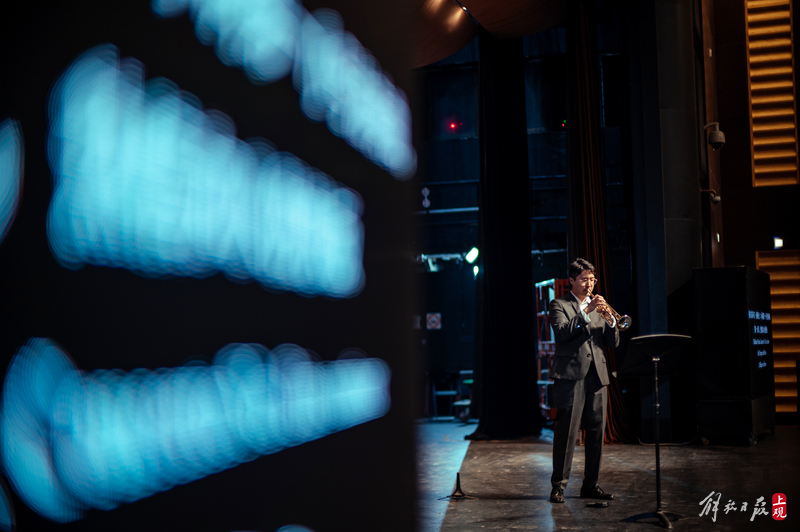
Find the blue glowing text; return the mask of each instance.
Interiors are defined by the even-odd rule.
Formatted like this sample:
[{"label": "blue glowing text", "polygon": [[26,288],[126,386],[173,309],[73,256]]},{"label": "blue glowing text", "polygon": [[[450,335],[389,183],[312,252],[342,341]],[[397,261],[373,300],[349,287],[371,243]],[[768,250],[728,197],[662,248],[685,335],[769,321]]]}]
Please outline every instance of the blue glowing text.
[{"label": "blue glowing text", "polygon": [[374,163],[385,168],[398,179],[409,179],[416,171],[416,154],[411,141],[411,116],[405,94],[392,83],[375,58],[350,32],[346,32],[340,15],[335,10],[321,9],[311,14],[294,0],[151,0],[154,12],[165,17],[176,16],[188,10],[193,18],[197,36],[203,44],[214,45],[217,55],[224,64],[240,66],[252,81],[259,83],[274,81],[284,76],[293,67],[293,83],[300,93],[302,110],[312,120],[326,122],[330,131],[347,142]]},{"label": "blue glowing text", "polygon": [[18,122],[9,119],[0,123],[0,242],[2,242],[12,223],[18,207],[21,192],[23,169],[23,143],[21,130]]},{"label": "blue glowing text", "polygon": [[167,80],[155,79],[145,83],[143,65],[133,59],[119,60],[115,47],[107,45],[86,52],[70,66],[51,93],[48,155],[54,175],[54,192],[48,215],[48,236],[52,252],[63,266],[75,269],[87,264],[125,268],[146,276],[171,275],[205,277],[220,271],[237,280],[257,280],[266,287],[312,296],[353,297],[364,285],[362,203],[359,195],[289,154],[277,151],[263,139],[245,142],[235,137],[235,127],[230,118],[219,112],[202,110],[199,101]]},{"label": "blue glowing text", "polygon": [[0,441],[4,470],[21,500],[41,515],[58,522],[76,521],[89,508],[109,510],[270,453],[274,453],[383,416],[389,410],[389,368],[383,361],[344,354],[337,362],[315,362],[304,349],[294,345],[282,345],[270,352],[258,344],[231,344],[219,351],[212,364],[135,371],[99,370],[87,374],[76,369],[66,354],[52,340],[33,338],[14,356],[6,375],[0,419]]}]

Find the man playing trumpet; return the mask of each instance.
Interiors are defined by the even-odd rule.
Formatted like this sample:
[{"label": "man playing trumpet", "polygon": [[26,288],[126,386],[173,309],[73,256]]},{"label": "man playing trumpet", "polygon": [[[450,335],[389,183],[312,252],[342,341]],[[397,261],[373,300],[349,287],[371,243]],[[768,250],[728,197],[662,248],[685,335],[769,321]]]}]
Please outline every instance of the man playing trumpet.
[{"label": "man playing trumpet", "polygon": [[613,495],[605,492],[597,485],[599,474],[606,421],[608,373],[606,359],[602,349],[603,345],[613,348],[619,346],[619,333],[613,311],[601,296],[591,296],[596,282],[594,265],[579,257],[569,265],[570,293],[552,301],[549,306],[550,322],[555,334],[556,346],[550,376],[554,380],[553,388],[554,402],[557,410],[554,429],[552,489],[549,501],[555,503],[565,503],[564,492],[569,479],[578,430],[582,423],[585,432],[585,467],[583,484],[580,491],[580,498],[613,500]]}]

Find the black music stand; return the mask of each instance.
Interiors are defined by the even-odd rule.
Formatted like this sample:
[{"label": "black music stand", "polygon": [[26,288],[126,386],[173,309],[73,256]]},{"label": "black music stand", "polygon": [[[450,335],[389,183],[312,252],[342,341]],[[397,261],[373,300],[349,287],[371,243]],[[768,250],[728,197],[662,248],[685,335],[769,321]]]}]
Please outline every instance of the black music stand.
[{"label": "black music stand", "polygon": [[656,459],[656,482],[657,506],[656,511],[636,515],[623,520],[629,522],[634,522],[650,518],[657,518],[666,528],[673,529],[670,520],[678,520],[686,517],[678,514],[663,511],[661,507],[659,420],[658,382],[659,372],[663,375],[677,375],[679,360],[691,341],[691,337],[677,334],[656,334],[632,338],[629,343],[626,356],[617,376],[622,378],[631,377],[653,377],[654,389],[653,401],[655,414],[654,425],[654,435]]}]

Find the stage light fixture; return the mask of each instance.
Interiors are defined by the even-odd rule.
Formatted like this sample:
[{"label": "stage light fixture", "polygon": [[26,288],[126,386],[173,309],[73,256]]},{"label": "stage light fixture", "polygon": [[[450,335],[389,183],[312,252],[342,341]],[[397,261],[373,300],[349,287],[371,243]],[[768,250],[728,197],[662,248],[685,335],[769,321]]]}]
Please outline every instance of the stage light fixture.
[{"label": "stage light fixture", "polygon": [[784,244],[783,239],[775,235],[774,240],[774,249],[777,250],[782,249]]},{"label": "stage light fixture", "polygon": [[479,252],[478,248],[474,247],[466,254],[465,258],[468,263],[472,264],[477,258],[479,254]]}]

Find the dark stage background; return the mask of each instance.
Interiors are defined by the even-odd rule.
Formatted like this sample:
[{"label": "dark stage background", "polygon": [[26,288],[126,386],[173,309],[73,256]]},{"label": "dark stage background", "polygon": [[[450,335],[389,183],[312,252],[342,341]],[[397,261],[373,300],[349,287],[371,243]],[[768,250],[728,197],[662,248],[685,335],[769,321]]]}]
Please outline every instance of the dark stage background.
[{"label": "dark stage background", "polygon": [[[77,522],[60,525],[42,518],[13,496],[19,530],[249,530],[270,532],[289,524],[300,524],[319,532],[329,530],[413,530],[415,515],[413,424],[416,363],[409,355],[413,290],[411,223],[407,223],[411,185],[391,176],[327,130],[325,123],[313,123],[302,114],[290,75],[265,86],[251,83],[241,69],[222,65],[213,48],[199,43],[188,14],[162,19],[153,14],[148,0],[128,1],[34,2],[5,13],[1,60],[0,121],[10,117],[19,121],[24,137],[25,157],[24,188],[16,218],[0,248],[0,364],[5,370],[15,352],[33,336],[56,340],[81,370],[177,367],[193,359],[210,360],[217,351],[229,343],[258,343],[270,349],[291,342],[317,354],[323,360],[331,360],[350,347],[387,362],[391,369],[391,408],[384,417],[238,466],[109,511],[90,510]],[[198,98],[206,109],[219,109],[237,125],[237,138],[262,137],[359,193],[363,201],[365,287],[356,297],[341,299],[268,291],[256,282],[236,283],[219,273],[201,280],[187,277],[145,278],[123,269],[91,266],[74,271],[60,267],[47,244],[46,219],[52,191],[51,172],[45,152],[48,96],[54,82],[81,53],[105,42],[117,46],[121,57],[132,57],[144,63],[146,80],[163,76]],[[404,11],[394,4],[340,0],[303,2],[306,9],[330,7],[340,12],[346,28],[374,55],[399,88],[411,95]]]}]

